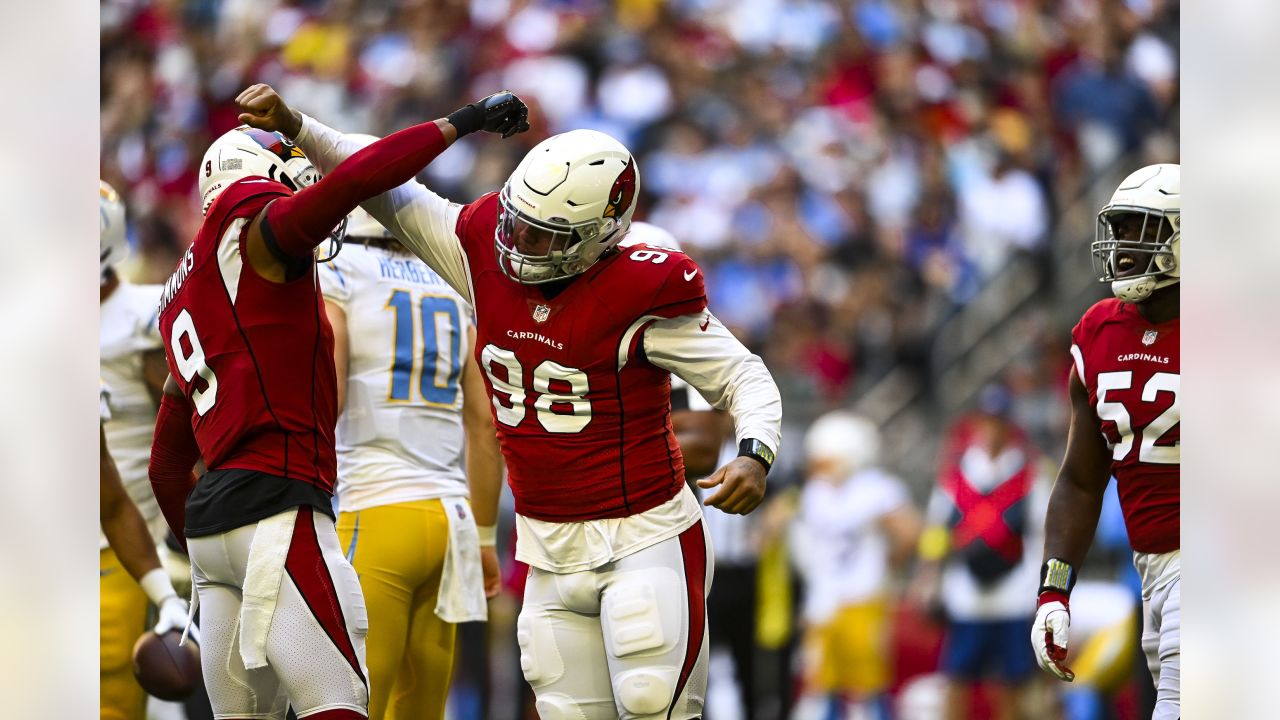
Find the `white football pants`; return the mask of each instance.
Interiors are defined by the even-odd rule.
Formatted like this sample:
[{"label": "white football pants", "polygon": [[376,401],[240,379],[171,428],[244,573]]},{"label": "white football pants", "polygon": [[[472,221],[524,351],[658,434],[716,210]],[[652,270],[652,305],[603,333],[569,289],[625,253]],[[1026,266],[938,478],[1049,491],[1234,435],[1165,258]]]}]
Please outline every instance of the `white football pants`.
[{"label": "white football pants", "polygon": [[710,541],[700,521],[680,534],[601,567],[562,575],[531,567],[517,632],[523,673],[535,692],[537,710],[542,720],[587,720],[661,718],[688,720],[702,717],[707,681],[708,647],[706,600],[714,571]]},{"label": "white football pants", "polygon": [[1180,553],[1176,551],[1163,555],[1135,554],[1135,564],[1143,578],[1143,622],[1142,647],[1156,687],[1156,704],[1152,720],[1179,720],[1180,710]]},{"label": "white football pants", "polygon": [[333,520],[307,506],[285,511],[297,514],[288,546],[275,549],[284,556],[278,596],[266,638],[266,667],[246,669],[240,650],[241,613],[250,547],[259,526],[267,520],[214,535],[189,539],[188,544],[200,606],[201,656],[202,670],[215,718],[283,720],[290,702],[300,719],[342,709],[366,717],[368,696],[365,644],[368,622],[358,576],[341,551]]}]

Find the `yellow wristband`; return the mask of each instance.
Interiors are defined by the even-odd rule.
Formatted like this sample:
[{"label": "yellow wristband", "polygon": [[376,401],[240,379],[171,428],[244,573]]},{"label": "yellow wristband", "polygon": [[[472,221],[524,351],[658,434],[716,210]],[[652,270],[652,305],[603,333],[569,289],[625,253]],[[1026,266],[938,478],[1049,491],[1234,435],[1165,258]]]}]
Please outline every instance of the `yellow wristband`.
[{"label": "yellow wristband", "polygon": [[497,524],[492,525],[477,525],[477,529],[479,537],[479,543],[480,547],[496,547]]},{"label": "yellow wristband", "polygon": [[918,546],[918,553],[920,558],[927,561],[938,561],[945,557],[949,549],[949,530],[942,526],[933,526],[926,529],[921,535]]}]

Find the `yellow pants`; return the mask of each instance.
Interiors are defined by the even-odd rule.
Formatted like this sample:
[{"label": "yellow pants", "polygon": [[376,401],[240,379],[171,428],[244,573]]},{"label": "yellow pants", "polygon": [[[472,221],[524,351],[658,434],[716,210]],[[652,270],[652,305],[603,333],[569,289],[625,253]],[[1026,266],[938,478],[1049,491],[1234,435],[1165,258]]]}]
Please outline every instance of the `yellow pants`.
[{"label": "yellow pants", "polygon": [[865,603],[841,607],[830,621],[809,631],[807,642],[812,670],[811,683],[814,690],[824,693],[843,693],[858,697],[867,697],[878,694],[887,689],[890,679],[890,670],[888,660],[888,605],[883,601],[878,600]]},{"label": "yellow pants", "polygon": [[455,627],[434,615],[448,540],[448,523],[442,503],[437,499],[383,506],[355,512],[341,512],[337,525],[340,543],[359,575],[369,619],[366,653],[370,689],[369,720],[422,720],[443,718],[454,658]]},{"label": "yellow pants", "polygon": [[132,674],[132,650],[136,641],[146,629],[148,602],[146,595],[121,564],[112,550],[108,548],[100,552],[100,720],[140,720],[144,717],[146,696]]}]

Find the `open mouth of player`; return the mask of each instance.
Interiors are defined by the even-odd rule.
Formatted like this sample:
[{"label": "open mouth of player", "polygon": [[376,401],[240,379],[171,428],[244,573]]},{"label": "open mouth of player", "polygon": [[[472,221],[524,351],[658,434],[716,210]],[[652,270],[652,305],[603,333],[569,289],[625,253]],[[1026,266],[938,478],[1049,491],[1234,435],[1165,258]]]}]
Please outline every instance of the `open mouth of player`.
[{"label": "open mouth of player", "polygon": [[1117,253],[1115,263],[1115,276],[1122,278],[1137,272],[1138,264],[1137,260],[1132,254],[1126,253]]}]

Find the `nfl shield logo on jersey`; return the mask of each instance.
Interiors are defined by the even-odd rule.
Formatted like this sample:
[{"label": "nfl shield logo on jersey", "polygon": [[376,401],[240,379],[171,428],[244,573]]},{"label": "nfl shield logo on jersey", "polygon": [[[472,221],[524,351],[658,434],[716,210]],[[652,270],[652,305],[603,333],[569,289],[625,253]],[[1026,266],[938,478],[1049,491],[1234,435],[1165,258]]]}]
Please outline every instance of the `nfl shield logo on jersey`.
[{"label": "nfl shield logo on jersey", "polygon": [[1158,333],[1154,330],[1147,330],[1144,335],[1141,341],[1144,346],[1152,346],[1157,339]]},{"label": "nfl shield logo on jersey", "polygon": [[548,319],[551,310],[549,306],[542,304],[538,304],[534,310],[532,316],[536,323],[543,323]]}]

